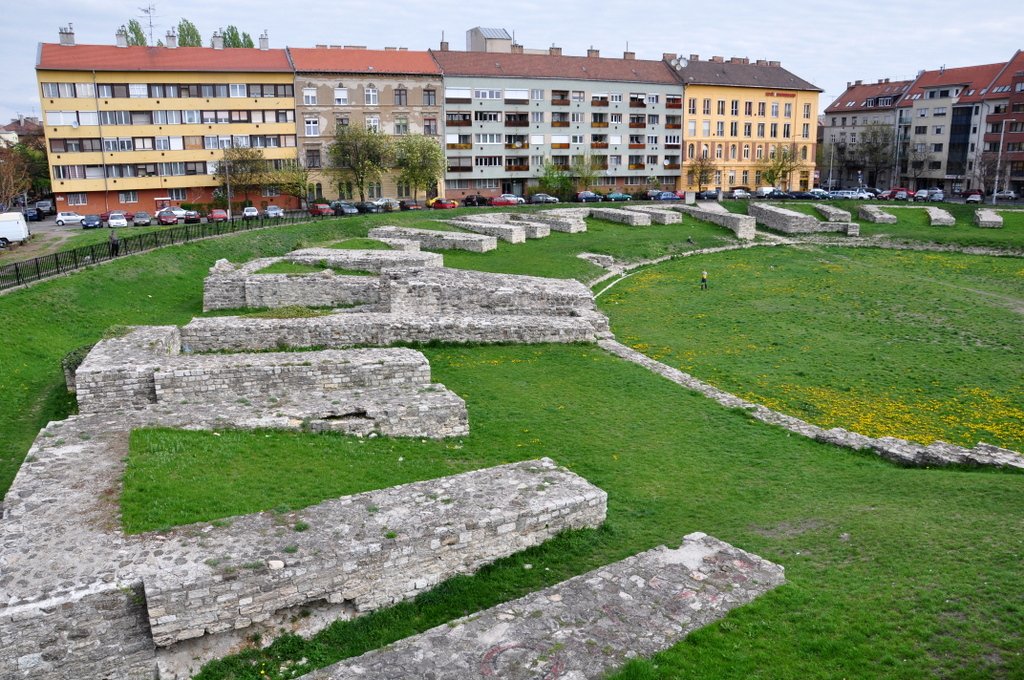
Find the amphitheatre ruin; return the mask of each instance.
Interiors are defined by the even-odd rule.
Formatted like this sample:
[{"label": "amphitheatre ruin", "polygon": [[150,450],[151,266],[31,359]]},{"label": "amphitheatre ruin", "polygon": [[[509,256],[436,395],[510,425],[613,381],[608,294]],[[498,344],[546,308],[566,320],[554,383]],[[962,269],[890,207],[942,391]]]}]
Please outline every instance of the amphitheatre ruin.
[{"label": "amphitheatre ruin", "polygon": [[[791,436],[908,468],[950,467],[963,476],[985,468],[1009,475],[1024,469],[1020,453],[983,442],[970,446],[879,436],[810,422],[696,377],[618,339],[594,296],[649,262],[625,262],[597,252],[579,256],[608,270],[591,282],[445,267],[447,252],[486,253],[559,234],[583,236],[592,220],[634,230],[695,220],[721,231],[721,242],[685,253],[686,257],[791,245],[818,239],[868,246],[850,212],[822,204],[815,215],[760,203],[744,215],[702,205],[557,208],[528,212],[477,212],[419,228],[378,224],[365,235],[382,249],[341,249],[322,243],[245,261],[216,260],[203,281],[203,313],[184,324],[126,326],[98,341],[65,376],[78,413],[47,424],[38,434],[5,497],[0,528],[0,678],[193,678],[204,664],[286,631],[308,637],[337,621],[353,620],[416,598],[441,584],[542,545],[566,531],[597,530],[608,520],[616,498],[558,455],[509,459],[507,463],[328,499],[302,508],[264,511],[136,533],[124,531],[118,500],[133,431],[150,427],[211,433],[235,430],[334,433],[363,440],[397,438],[445,443],[469,436],[482,426],[459,391],[437,380],[424,346],[590,346],[648,371],[726,411],[736,411]],[[653,656],[787,583],[786,566],[696,529],[684,535],[371,651],[290,678],[601,678],[634,659]],[[883,224],[896,219],[892,209],[865,205],[857,219]],[[1001,217],[992,210],[978,210],[976,228],[1001,228]],[[928,220],[938,227],[953,219],[943,210],[927,208]],[[300,308],[307,313],[274,315],[274,311]]]}]

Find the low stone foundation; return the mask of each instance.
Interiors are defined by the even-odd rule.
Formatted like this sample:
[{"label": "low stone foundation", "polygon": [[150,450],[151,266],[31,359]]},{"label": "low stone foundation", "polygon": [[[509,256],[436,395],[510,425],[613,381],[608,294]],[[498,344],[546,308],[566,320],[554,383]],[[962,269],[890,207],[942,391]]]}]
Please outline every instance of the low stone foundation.
[{"label": "low stone foundation", "polygon": [[554,209],[550,210],[538,211],[527,214],[517,214],[513,213],[511,217],[512,221],[528,220],[528,221],[541,223],[549,227],[550,231],[555,231],[567,233],[581,233],[587,231],[585,220],[586,215],[580,214],[576,209]]},{"label": "low stone foundation", "polygon": [[813,208],[824,217],[826,222],[834,222],[847,223],[851,221],[852,217],[850,212],[825,204],[813,204]]},{"label": "low stone foundation", "polygon": [[785,583],[784,568],[704,534],[687,535],[678,549],[660,547],[600,568],[538,592],[430,630],[353,659],[301,676],[305,680],[383,680],[389,678],[430,678],[434,680],[462,680],[481,677],[586,679],[604,677],[636,656],[649,657],[672,646],[693,631],[724,617],[728,612]]},{"label": "low stone foundation", "polygon": [[772,205],[750,201],[747,206],[748,213],[760,223],[773,230],[788,234],[798,234],[828,232],[841,232],[851,236],[859,235],[859,225],[851,222],[822,222],[809,215]]},{"label": "low stone foundation", "polygon": [[472,252],[486,252],[497,248],[497,239],[493,236],[455,232],[437,231],[387,226],[373,228],[369,233],[370,238],[395,238],[411,240],[419,243],[422,248],[433,250],[464,250]]},{"label": "low stone foundation", "polygon": [[[703,206],[675,205],[673,209],[686,214],[696,219],[724,227],[732,231],[738,239],[745,240],[755,239],[756,223],[755,217],[709,209]],[[711,204],[717,208],[719,204]]]},{"label": "low stone foundation", "polygon": [[651,217],[644,213],[632,210],[612,208],[592,208],[590,211],[590,217],[597,219],[625,224],[631,226],[651,226]]},{"label": "low stone foundation", "polygon": [[896,224],[898,220],[895,215],[883,211],[879,206],[871,205],[864,205],[858,207],[858,215],[860,219],[873,223],[880,224]]},{"label": "low stone foundation", "polygon": [[923,209],[927,212],[931,226],[954,226],[956,221],[953,215],[944,209],[932,206],[927,206]]},{"label": "low stone foundation", "polygon": [[[282,259],[300,264],[317,265],[322,263],[329,267],[378,273],[385,269],[443,267],[443,256],[436,253],[420,252],[416,243],[411,241],[413,247],[408,250],[371,250],[328,248],[305,248],[288,253]],[[251,272],[248,264],[241,267],[246,271]],[[383,241],[390,239],[377,239]]]},{"label": "low stone foundation", "polygon": [[517,244],[526,242],[526,234],[523,226],[496,221],[476,219],[455,219],[445,221],[446,224],[479,234],[492,236],[509,243]]},{"label": "low stone foundation", "polygon": [[987,208],[980,208],[975,211],[973,219],[974,225],[981,228],[1003,228],[1003,218],[995,210]]},{"label": "low stone foundation", "polygon": [[663,208],[659,208],[648,206],[629,206],[624,209],[643,213],[648,215],[653,223],[660,224],[676,224],[681,223],[682,217],[679,212]]}]

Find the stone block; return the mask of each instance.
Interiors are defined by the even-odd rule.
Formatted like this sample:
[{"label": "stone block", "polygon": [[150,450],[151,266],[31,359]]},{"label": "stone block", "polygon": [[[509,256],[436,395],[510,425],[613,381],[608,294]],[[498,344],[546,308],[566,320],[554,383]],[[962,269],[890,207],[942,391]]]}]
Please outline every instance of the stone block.
[{"label": "stone block", "polygon": [[896,224],[898,220],[895,215],[883,211],[879,206],[873,205],[864,205],[858,207],[858,215],[860,219],[870,222],[880,224]]},{"label": "stone block", "polygon": [[590,213],[591,218],[626,224],[630,226],[650,226],[651,222],[651,217],[644,213],[632,210],[609,208],[591,208]]},{"label": "stone block", "polygon": [[953,215],[946,210],[932,206],[927,206],[924,208],[928,215],[931,226],[955,226],[955,219]]},{"label": "stone block", "polygon": [[816,203],[812,205],[816,211],[824,217],[827,222],[840,222],[847,223],[851,221],[852,217],[849,211],[843,210],[827,204]]},{"label": "stone block", "polygon": [[679,205],[674,205],[672,209],[687,214],[696,219],[724,227],[732,231],[739,240],[751,240],[755,238],[756,222],[755,217],[710,209],[710,206],[721,207],[717,204],[708,204],[703,206]]},{"label": "stone block", "polygon": [[424,248],[432,250],[447,250],[451,249],[464,250],[472,252],[487,252],[497,248],[497,239],[493,236],[474,234],[416,229],[391,226],[383,226],[372,229],[369,233],[370,238],[400,238],[416,241]]},{"label": "stone block", "polygon": [[1003,218],[995,210],[988,208],[980,208],[975,211],[973,219],[974,225],[981,228],[1003,228]]}]

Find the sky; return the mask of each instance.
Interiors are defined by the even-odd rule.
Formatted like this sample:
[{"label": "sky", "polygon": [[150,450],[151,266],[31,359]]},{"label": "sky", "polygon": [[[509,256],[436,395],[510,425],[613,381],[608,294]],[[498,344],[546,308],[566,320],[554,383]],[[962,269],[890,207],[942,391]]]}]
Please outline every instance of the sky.
[{"label": "sky", "polygon": [[[1005,11],[976,11],[952,0],[932,0],[926,5],[869,0],[847,8],[802,0],[779,3],[737,3],[715,6],[676,0],[647,0],[636,5],[589,0],[521,0],[511,5],[444,0],[368,3],[348,0],[300,5],[264,0],[179,1],[151,0],[154,39],[161,37],[183,17],[195,23],[207,45],[213,30],[232,24],[256,38],[266,29],[272,47],[312,47],[317,44],[354,44],[378,49],[393,45],[418,50],[437,48],[443,36],[456,51],[465,49],[465,31],[474,27],[504,28],[527,48],[561,47],[564,55],[585,55],[588,48],[599,49],[602,56],[619,56],[628,48],[640,59],[661,59],[663,53],[779,60],[785,69],[825,90],[819,101],[821,111],[854,80],[912,79],[919,70],[1004,62],[1024,46],[1024,20]],[[50,0],[42,11],[31,3],[9,3],[0,30],[0,73],[6,86],[0,89],[0,121],[5,123],[18,114],[39,115],[39,97],[34,72],[39,42],[58,42],[58,28],[72,23],[77,44],[114,44],[116,28],[136,17],[146,28],[150,19],[140,10],[148,0]]]}]

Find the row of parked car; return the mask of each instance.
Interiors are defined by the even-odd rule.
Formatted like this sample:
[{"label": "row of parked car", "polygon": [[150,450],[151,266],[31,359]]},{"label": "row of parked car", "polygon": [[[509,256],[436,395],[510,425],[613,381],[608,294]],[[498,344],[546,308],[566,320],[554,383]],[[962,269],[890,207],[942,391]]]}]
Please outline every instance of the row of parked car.
[{"label": "row of parked car", "polygon": [[[171,225],[180,223],[189,224],[201,223],[204,217],[210,223],[226,222],[230,219],[225,209],[214,209],[205,214],[192,210],[187,210],[175,205],[158,210],[154,215],[146,211],[133,212],[116,210],[95,214],[83,215],[73,211],[60,211],[56,213],[56,225],[61,226],[72,224],[78,224],[84,229],[107,227],[116,228],[132,226]],[[271,205],[261,210],[251,206],[243,208],[241,217],[246,220],[263,218],[268,219],[284,218],[286,212],[279,206]]]}]

